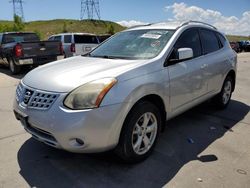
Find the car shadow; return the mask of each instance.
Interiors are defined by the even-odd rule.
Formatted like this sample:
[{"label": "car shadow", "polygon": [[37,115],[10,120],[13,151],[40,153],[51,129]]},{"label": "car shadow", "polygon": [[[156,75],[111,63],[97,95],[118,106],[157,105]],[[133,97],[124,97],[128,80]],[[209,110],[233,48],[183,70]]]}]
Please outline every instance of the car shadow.
[{"label": "car shadow", "polygon": [[8,67],[5,66],[0,64],[0,73],[2,73],[8,76],[10,76],[14,78],[21,79],[32,69],[28,67],[24,67],[22,68],[20,73],[15,75],[12,75]]},{"label": "car shadow", "polygon": [[137,164],[124,164],[111,152],[96,154],[76,154],[54,149],[32,139],[28,139],[21,147],[18,152],[18,161],[20,168],[20,173],[27,182],[32,187],[46,188],[51,187],[143,187],[161,187],[170,181],[185,164],[194,160],[198,160],[203,163],[212,162],[220,160],[213,152],[205,155],[200,154],[211,144],[229,131],[233,133],[235,124],[243,120],[250,110],[249,106],[233,99],[226,110],[216,110],[214,106],[209,103],[205,103],[169,121],[165,130],[160,136],[155,150],[149,158],[142,162]]}]

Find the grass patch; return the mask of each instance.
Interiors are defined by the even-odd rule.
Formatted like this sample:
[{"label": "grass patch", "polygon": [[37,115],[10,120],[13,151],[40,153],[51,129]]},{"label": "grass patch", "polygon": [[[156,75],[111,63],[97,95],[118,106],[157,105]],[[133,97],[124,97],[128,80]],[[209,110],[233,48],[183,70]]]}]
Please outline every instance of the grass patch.
[{"label": "grass patch", "polygon": [[[78,20],[60,19],[56,19],[58,20],[37,21],[26,22],[24,31],[37,32],[40,36],[42,40],[46,39],[51,35],[59,33],[62,33],[66,31],[69,32],[92,33],[97,34],[108,34],[110,31],[110,27],[114,28],[115,33],[123,30],[126,28],[114,22],[109,21],[97,20]],[[6,25],[10,26],[14,24],[13,23],[12,21],[0,21],[0,25]]]}]

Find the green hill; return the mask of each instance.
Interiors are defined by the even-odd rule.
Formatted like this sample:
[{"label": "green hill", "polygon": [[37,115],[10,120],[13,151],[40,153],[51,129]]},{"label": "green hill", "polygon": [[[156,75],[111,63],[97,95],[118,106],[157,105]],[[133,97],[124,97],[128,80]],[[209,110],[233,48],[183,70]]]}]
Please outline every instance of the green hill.
[{"label": "green hill", "polygon": [[245,36],[241,36],[231,35],[227,35],[228,40],[231,42],[231,41],[234,42],[245,40],[250,40],[250,35],[249,37]]},{"label": "green hill", "polygon": [[[76,20],[56,19],[58,20],[38,21],[33,21],[25,23],[25,26],[24,31],[30,31],[38,33],[40,35],[41,39],[47,39],[50,35],[59,33],[68,32],[83,32],[99,34],[106,34],[112,32],[118,32],[125,29],[125,28],[118,24],[114,22],[98,20]],[[13,23],[12,21],[0,21],[0,26],[5,27],[10,27],[14,24]]]},{"label": "green hill", "polygon": [[[37,21],[33,21],[25,23],[25,26],[24,31],[30,31],[38,33],[41,39],[47,39],[50,35],[65,32],[83,32],[99,34],[106,34],[111,32],[115,33],[125,29],[126,28],[114,22],[109,21],[97,20],[81,20],[83,21],[78,20],[58,19],[57,20]],[[227,35],[227,36],[230,42],[231,41],[250,40],[250,37],[243,36]],[[12,21],[0,21],[0,27],[10,28],[14,25]]]}]

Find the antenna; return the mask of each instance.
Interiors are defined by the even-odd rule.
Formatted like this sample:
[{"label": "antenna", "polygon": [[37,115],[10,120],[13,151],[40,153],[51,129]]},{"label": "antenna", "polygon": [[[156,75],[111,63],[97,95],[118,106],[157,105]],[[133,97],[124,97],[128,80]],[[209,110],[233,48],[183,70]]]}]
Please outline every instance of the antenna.
[{"label": "antenna", "polygon": [[87,13],[87,18],[92,20],[94,18],[94,14],[96,15],[99,20],[100,20],[100,13],[99,4],[99,0],[81,0],[81,14],[80,19],[83,20],[84,18],[85,13]]},{"label": "antenna", "polygon": [[17,15],[17,16],[21,17],[22,21],[24,21],[24,17],[23,4],[23,0],[12,0],[9,2],[13,4],[13,16]]}]

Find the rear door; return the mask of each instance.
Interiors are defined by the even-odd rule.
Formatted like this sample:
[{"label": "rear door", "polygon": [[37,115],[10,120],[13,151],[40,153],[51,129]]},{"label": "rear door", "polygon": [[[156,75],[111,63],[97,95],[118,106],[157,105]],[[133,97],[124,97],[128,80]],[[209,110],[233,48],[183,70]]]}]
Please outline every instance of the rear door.
[{"label": "rear door", "polygon": [[98,41],[97,36],[93,35],[88,35],[80,34],[82,35],[78,34],[80,35],[75,34],[74,37],[75,47],[76,51],[76,55],[83,55],[89,52],[93,49],[98,45]]},{"label": "rear door", "polygon": [[198,30],[199,29],[193,28],[187,30],[183,32],[175,44],[172,52],[169,59],[176,59],[177,55],[177,50],[180,48],[192,48],[194,56],[192,59],[179,62],[168,66],[170,83],[170,100],[172,111],[173,113],[177,113],[182,111],[189,107],[192,101],[198,98],[205,93],[207,88],[202,76],[202,72],[200,70],[200,63],[202,60],[202,53],[200,40]]},{"label": "rear door", "polygon": [[202,64],[202,68],[204,73],[204,79],[206,79],[208,84],[208,89],[207,87],[208,92],[212,94],[221,88],[224,72],[226,70],[227,70],[225,66],[226,66],[228,57],[226,57],[228,53],[222,53],[223,50],[226,50],[222,47],[225,45],[226,40],[221,39],[221,43],[219,37],[225,37],[217,35],[216,32],[208,29],[202,29],[204,28],[200,29],[200,34],[202,45],[203,50],[204,60]]}]

